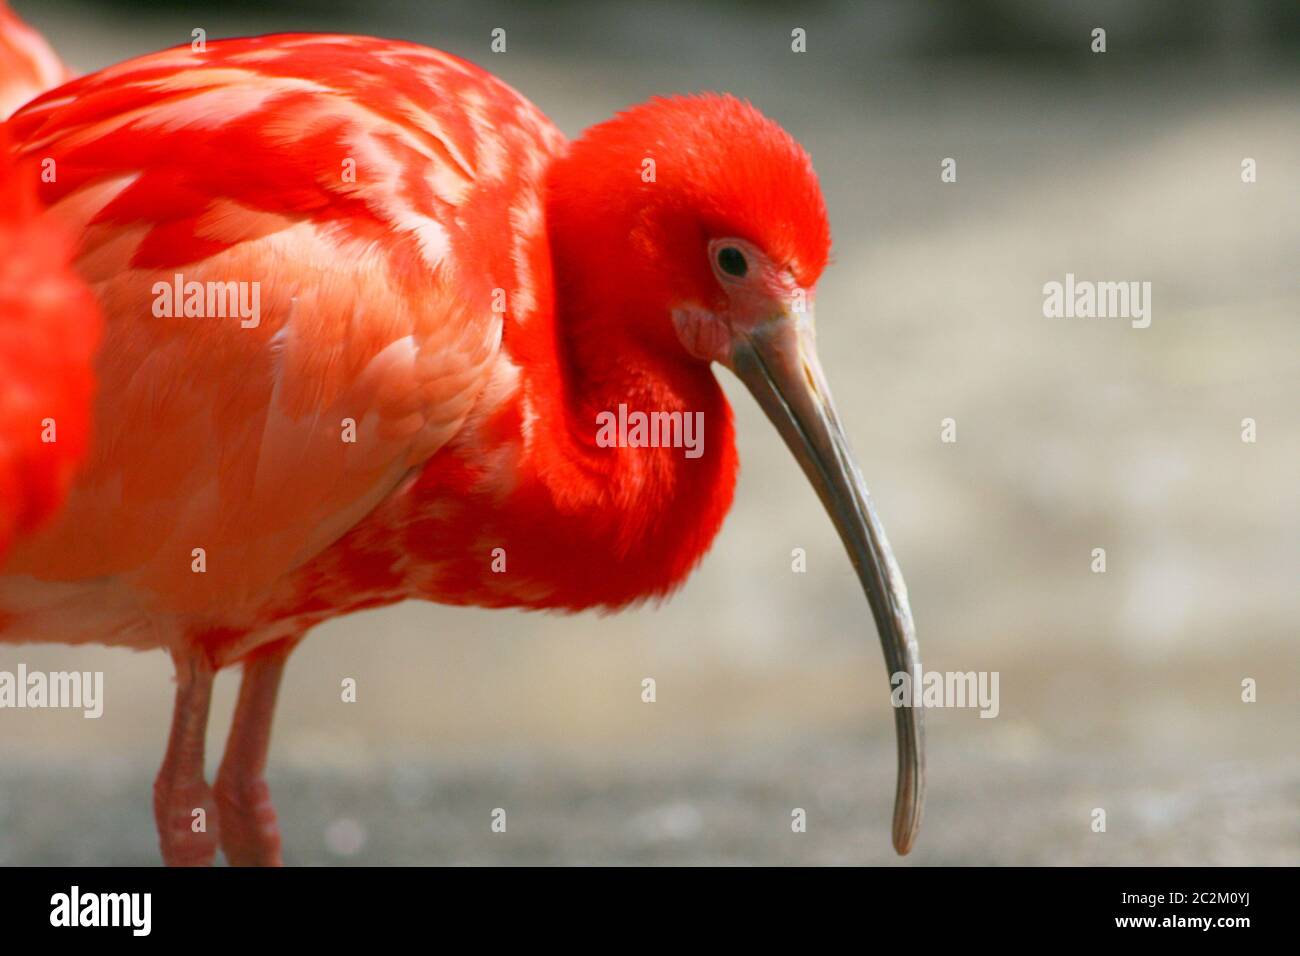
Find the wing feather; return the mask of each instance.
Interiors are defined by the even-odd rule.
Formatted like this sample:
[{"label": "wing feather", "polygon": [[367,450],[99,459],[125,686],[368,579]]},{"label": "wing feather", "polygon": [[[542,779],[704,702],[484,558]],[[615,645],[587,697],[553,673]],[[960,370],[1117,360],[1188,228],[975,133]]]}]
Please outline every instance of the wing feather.
[{"label": "wing feather", "polygon": [[[79,265],[108,316],[92,454],[59,523],[15,553],[9,569],[45,580],[122,579],[141,589],[148,606],[193,614],[255,603],[283,576],[340,537],[456,433],[488,380],[502,340],[504,317],[493,309],[493,290],[532,287],[512,229],[512,209],[537,204],[546,156],[562,147],[562,137],[520,96],[484,72],[424,47],[365,38],[298,36],[215,42],[202,54],[171,50],[75,81],[31,103],[10,122],[26,155],[53,159],[58,177],[42,193],[51,214],[71,224],[82,237]],[[231,316],[164,314],[169,290],[207,289],[233,282],[246,310]],[[207,569],[193,570],[200,547]]]}]

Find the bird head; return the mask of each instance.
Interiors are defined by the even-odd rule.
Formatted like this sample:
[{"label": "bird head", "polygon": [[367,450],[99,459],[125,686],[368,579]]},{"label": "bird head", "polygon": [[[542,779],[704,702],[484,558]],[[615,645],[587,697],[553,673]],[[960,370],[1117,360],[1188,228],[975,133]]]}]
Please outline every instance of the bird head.
[{"label": "bird head", "polygon": [[[571,312],[606,316],[605,337],[665,357],[670,362],[725,365],[747,386],[797,459],[835,525],[867,595],[891,677],[906,672],[915,687],[922,675],[905,584],[847,441],[815,350],[813,319],[816,284],[827,262],[831,242],[826,207],[809,155],[786,131],[752,106],[728,95],[656,98],[589,129],[551,171],[548,193],[548,225],[556,258],[557,290]],[[924,789],[923,729],[920,712],[907,705],[894,709],[899,763],[892,839],[900,854],[909,850],[919,829]]]}]

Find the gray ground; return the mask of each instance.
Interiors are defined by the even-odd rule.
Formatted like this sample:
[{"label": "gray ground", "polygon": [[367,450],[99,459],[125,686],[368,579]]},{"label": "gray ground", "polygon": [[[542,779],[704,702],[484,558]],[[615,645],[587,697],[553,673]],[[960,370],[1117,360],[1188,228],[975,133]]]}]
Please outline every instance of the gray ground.
[{"label": "gray ground", "polygon": [[[1112,52],[1094,59],[916,56],[930,23],[900,15],[900,4],[823,6],[793,25],[775,6],[606,5],[526,15],[378,3],[317,15],[185,14],[129,23],[121,7],[16,2],[82,70],[186,39],[197,24],[214,36],[299,27],[398,34],[447,48],[500,72],[572,133],[649,94],[713,88],[744,94],[791,129],[812,151],[829,200],[836,253],[817,300],[823,363],[906,574],[927,668],[1001,672],[1002,713],[987,721],[968,711],[930,714],[930,800],[915,863],[1294,863],[1300,860],[1300,670],[1298,345],[1296,274],[1300,124],[1295,67],[1259,46],[1195,52],[1132,47],[1117,5],[1106,5]],[[752,401],[732,383],[743,468],[735,509],[708,560],[673,602],[612,617],[564,618],[407,605],[322,627],[294,656],[282,696],[271,774],[292,863],[887,862],[894,761],[882,666],[865,603],[817,501]],[[107,705],[100,721],[47,712],[0,712],[0,863],[146,863],[156,860],[148,796],[170,713],[169,666],[160,654],[0,646],[0,668],[105,670]],[[1152,327],[1042,317],[1042,285],[1069,272],[1089,278],[1153,282]],[[1071,44],[1092,18],[1064,5],[1023,5],[1047,13],[1026,27]],[[222,678],[209,743],[220,749],[236,683]],[[509,27],[509,53],[487,54],[488,29]],[[809,53],[787,52],[791,25],[809,29]],[[939,161],[958,158],[958,183],[939,183]],[[808,550],[808,574],[790,573],[791,548]],[[1108,549],[1107,574],[1089,572],[1092,548]],[[358,703],[339,702],[342,678],[358,680]],[[789,832],[793,807],[808,810],[807,834]],[[1240,160],[1257,159],[1259,182],[1240,182]],[[1241,418],[1257,419],[1259,441],[1240,442]],[[938,441],[944,417],[957,419],[957,444]],[[645,676],[658,680],[658,703],[639,701]],[[488,829],[494,807],[507,810],[507,834]],[[1240,701],[1242,679],[1258,682],[1258,703]],[[1092,809],[1107,810],[1107,833],[1090,831]]]},{"label": "gray ground", "polygon": [[[838,738],[656,765],[615,760],[596,766],[518,758],[494,762],[404,761],[385,764],[364,775],[342,770],[281,769],[271,777],[283,814],[286,863],[315,865],[540,864],[890,864],[899,862],[887,843],[890,798],[882,771],[893,762],[892,743]],[[1033,759],[963,754],[942,745],[934,748],[934,772],[922,841],[906,861],[914,864],[1295,865],[1300,760],[1275,767],[1231,759],[1196,767],[1156,757],[1137,774],[1117,759],[1044,755]],[[158,861],[148,797],[152,768],[98,757],[75,767],[7,766],[0,777],[0,865],[37,861],[81,865],[150,865]],[[1098,802],[1107,810],[1106,833],[1092,832],[1091,813]],[[791,831],[793,809],[806,811],[806,832]],[[492,832],[492,813],[505,810],[506,832]]]}]

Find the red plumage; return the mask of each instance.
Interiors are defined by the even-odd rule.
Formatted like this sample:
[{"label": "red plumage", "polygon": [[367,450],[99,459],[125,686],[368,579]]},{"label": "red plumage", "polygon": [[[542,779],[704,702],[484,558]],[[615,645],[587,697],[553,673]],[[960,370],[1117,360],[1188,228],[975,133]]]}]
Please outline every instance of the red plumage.
[{"label": "red plumage", "polygon": [[[165,858],[174,863],[210,861],[216,838],[189,832],[189,810],[215,799],[203,779],[202,735],[213,672],[240,660],[247,666],[233,733],[215,788],[226,854],[235,862],[276,862],[280,853],[262,777],[274,693],[286,653],[314,624],[349,611],[417,597],[445,603],[574,610],[661,597],[680,585],[711,544],[731,503],[737,466],[730,410],[711,366],[763,340],[767,374],[807,394],[796,412],[843,444],[811,357],[811,291],[828,259],[827,211],[807,154],[776,124],[729,95],[655,99],[597,126],[571,145],[532,104],[499,80],[454,56],[410,44],[362,37],[283,35],[162,51],[73,81],[30,102],[8,124],[23,157],[58,169],[39,189],[49,217],[78,235],[77,266],[106,312],[93,450],[60,519],[16,548],[0,579],[0,640],[55,640],[167,648],[176,659],[180,685],[171,745],[154,794]],[[602,443],[598,419],[620,408],[703,422],[701,451]],[[92,342],[67,313],[46,328],[24,320],[34,363],[83,359]],[[910,636],[906,596],[884,545],[891,605],[881,605],[877,623]],[[866,496],[838,453],[813,445],[832,495]],[[81,437],[74,416],[60,430],[74,452]],[[22,507],[26,524],[47,502]]]},{"label": "red plumage", "polygon": [[99,315],[93,296],[71,267],[72,241],[62,228],[41,218],[34,185],[40,170],[33,164],[21,166],[11,156],[7,138],[0,126],[0,194],[6,198],[0,206],[0,562],[15,536],[30,533],[51,517],[63,499],[86,450],[90,429],[90,403],[93,390],[92,360],[99,336]]}]

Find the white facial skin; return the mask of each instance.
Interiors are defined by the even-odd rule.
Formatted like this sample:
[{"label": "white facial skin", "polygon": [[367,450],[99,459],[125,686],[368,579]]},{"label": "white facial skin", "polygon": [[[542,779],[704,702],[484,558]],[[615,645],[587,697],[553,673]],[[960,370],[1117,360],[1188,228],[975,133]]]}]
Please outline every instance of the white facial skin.
[{"label": "white facial skin", "polygon": [[[726,363],[738,337],[751,335],[757,327],[770,320],[792,315],[791,303],[800,287],[790,271],[777,265],[758,247],[743,239],[724,238],[710,241],[707,248],[712,271],[727,296],[727,307],[719,313],[694,304],[680,306],[673,310],[672,316],[679,339],[690,354],[701,359]],[[720,254],[726,249],[736,250],[744,257],[744,275],[733,275],[722,267]],[[809,312],[797,318],[805,320],[811,316],[811,293],[805,293]],[[734,254],[728,254],[725,259],[733,264],[736,260]]]}]

